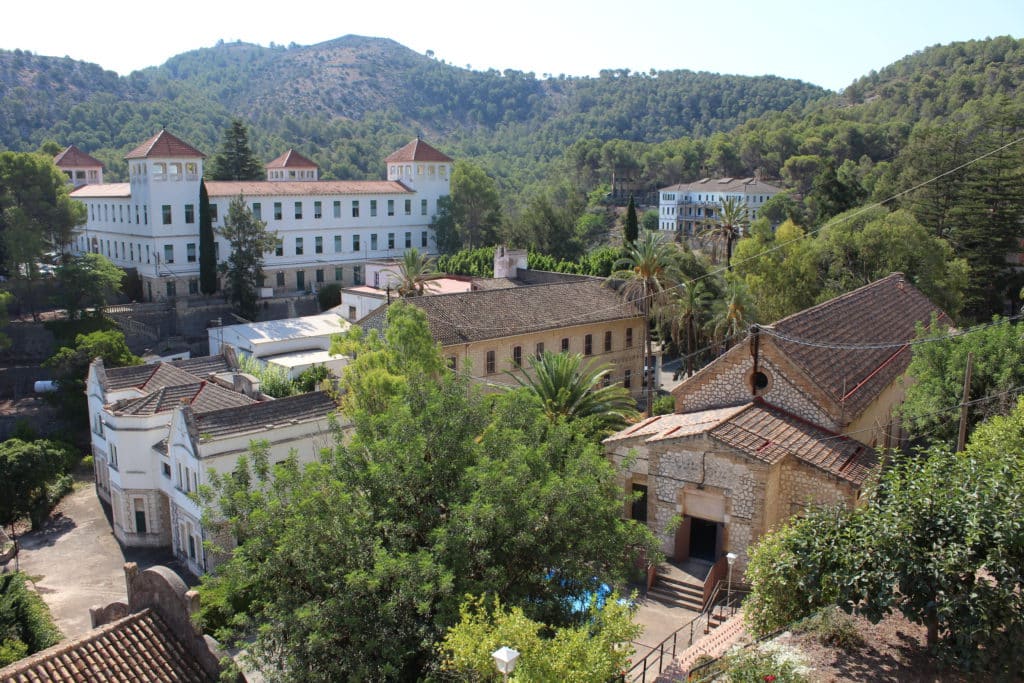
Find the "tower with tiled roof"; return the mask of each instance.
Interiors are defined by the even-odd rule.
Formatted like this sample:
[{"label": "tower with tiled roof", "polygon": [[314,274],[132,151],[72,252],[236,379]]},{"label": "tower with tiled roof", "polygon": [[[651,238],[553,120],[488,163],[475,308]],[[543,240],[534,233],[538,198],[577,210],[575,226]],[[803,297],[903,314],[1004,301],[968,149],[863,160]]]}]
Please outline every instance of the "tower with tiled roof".
[{"label": "tower with tiled roof", "polygon": [[437,199],[450,193],[450,177],[454,162],[451,158],[417,137],[406,145],[386,157],[387,177],[389,181],[397,181],[414,190],[420,195],[420,207],[413,207],[415,213],[426,215],[425,209],[435,210]]},{"label": "tower with tiled roof", "polygon": [[292,181],[317,181],[319,174],[319,167],[312,161],[293,149],[289,150],[265,165],[267,175],[266,179],[271,182]]},{"label": "tower with tiled roof", "polygon": [[99,184],[103,182],[103,163],[73,145],[66,148],[54,157],[54,164],[67,175],[69,184],[76,188],[88,184]]}]

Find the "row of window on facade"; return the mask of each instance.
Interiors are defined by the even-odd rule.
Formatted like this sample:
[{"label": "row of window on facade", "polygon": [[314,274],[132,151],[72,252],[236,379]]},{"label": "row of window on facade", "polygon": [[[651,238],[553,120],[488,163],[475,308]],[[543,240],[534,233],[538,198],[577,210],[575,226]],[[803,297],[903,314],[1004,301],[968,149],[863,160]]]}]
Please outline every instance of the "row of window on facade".
[{"label": "row of window on facade", "polygon": [[[294,237],[294,255],[300,256],[305,254],[305,237]],[[378,233],[371,233],[370,238],[369,251],[378,251],[382,242]],[[390,231],[386,236],[386,250],[393,250],[397,248],[396,233]],[[362,248],[361,234],[352,234],[351,239],[351,251],[359,252]],[[413,231],[405,231],[402,244],[404,249],[409,249],[414,246]],[[315,254],[324,254],[324,240],[322,236],[315,236],[313,247]],[[419,247],[425,249],[429,248],[429,236],[428,231],[422,230],[419,236]],[[341,235],[335,235],[333,239],[334,253],[343,253],[343,241]],[[275,251],[275,256],[285,256],[285,250],[284,239],[278,239]]]},{"label": "row of window on facade", "polygon": [[[112,204],[105,203],[101,204],[89,203],[89,219],[93,222],[120,223],[148,225],[148,206],[142,205]],[[163,225],[171,225],[173,221],[173,206],[165,203],[161,208],[161,220]],[[184,224],[192,224],[196,222],[195,204],[184,204]],[[279,221],[284,220],[284,202],[273,202],[273,220]],[[298,221],[304,218],[304,201],[294,201],[292,216]],[[313,219],[318,220],[323,218],[323,202],[316,199],[313,203]],[[250,207],[253,217],[263,221],[262,202],[253,202]],[[350,209],[352,218],[359,218],[361,211],[360,200],[352,200]],[[396,216],[396,200],[389,198],[386,202],[386,216]],[[404,216],[411,216],[413,212],[413,199],[404,199],[402,207]],[[342,219],[342,202],[336,199],[333,203],[333,218]],[[378,199],[368,200],[370,218],[378,216]],[[210,204],[211,223],[216,224],[219,219],[218,204]],[[420,199],[420,216],[428,216],[429,208],[427,199]],[[131,214],[134,206],[134,222]]]},{"label": "row of window on facade", "polygon": [[[497,373],[496,350],[488,350],[485,355],[485,374],[493,374]],[[524,348],[520,345],[512,346],[512,352],[510,363],[512,368],[522,367]],[[594,355],[594,334],[586,334],[583,338],[583,346],[582,351],[584,356]],[[604,332],[603,339],[603,353],[610,353],[614,351],[613,332],[609,330]],[[625,329],[624,345],[623,349],[633,348],[633,327]],[[571,339],[567,337],[563,337],[560,342],[560,351],[564,353],[572,352]],[[537,342],[534,348],[534,355],[539,358],[545,351],[545,343]],[[457,369],[457,361],[456,356],[449,356],[448,360],[450,368]]]},{"label": "row of window on facade", "polygon": [[[172,162],[168,163],[162,162],[153,162],[152,181],[195,181],[199,180],[198,166],[197,162]],[[141,182],[145,180],[148,175],[148,168],[146,163],[132,163],[130,170],[130,180]]]},{"label": "row of window on facade", "polygon": [[[306,271],[302,270],[294,271],[294,290],[299,291],[308,291],[314,284],[318,286],[325,283],[328,271],[327,269],[319,268],[313,271],[312,281],[308,282]],[[172,298],[178,296],[178,280],[168,280],[164,283],[166,296]],[[352,265],[353,285],[363,285],[363,271],[361,265]],[[274,286],[278,289],[283,289],[287,287],[285,271],[277,271],[275,275]],[[188,278],[187,283],[189,295],[199,295],[199,278]],[[339,266],[333,269],[333,282],[344,283],[344,268]],[[267,280],[266,275],[260,286],[267,286]],[[221,283],[218,279],[218,290]]]},{"label": "row of window on facade", "polygon": [[[441,165],[435,166],[431,164],[416,164],[416,176],[421,176],[425,175],[429,178],[435,177],[435,172],[438,177],[443,178],[447,177],[447,165]],[[389,166],[389,177],[403,176],[408,177],[413,177],[413,165],[408,165],[394,164]]]},{"label": "row of window on facade", "polygon": [[[745,203],[762,203],[770,196],[760,195],[749,195],[739,194],[733,195],[725,194],[721,195],[713,194],[698,194],[696,199],[684,197],[683,201],[713,202],[724,201],[727,199],[732,198]],[[661,201],[666,202],[671,202],[676,201],[676,193],[663,193],[661,196]]]}]

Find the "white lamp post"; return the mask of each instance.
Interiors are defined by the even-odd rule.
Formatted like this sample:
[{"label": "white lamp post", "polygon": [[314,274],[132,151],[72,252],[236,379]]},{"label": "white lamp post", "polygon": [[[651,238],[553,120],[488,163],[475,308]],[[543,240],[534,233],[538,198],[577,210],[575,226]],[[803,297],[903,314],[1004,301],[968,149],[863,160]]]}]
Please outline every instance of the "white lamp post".
[{"label": "white lamp post", "polygon": [[498,670],[503,676],[503,680],[507,682],[509,674],[513,671],[520,653],[514,649],[503,646],[492,653],[492,657]]},{"label": "white lamp post", "polygon": [[732,610],[731,599],[731,582],[733,565],[738,556],[735,553],[729,552],[726,556],[728,564],[727,591],[727,604],[729,604]]}]

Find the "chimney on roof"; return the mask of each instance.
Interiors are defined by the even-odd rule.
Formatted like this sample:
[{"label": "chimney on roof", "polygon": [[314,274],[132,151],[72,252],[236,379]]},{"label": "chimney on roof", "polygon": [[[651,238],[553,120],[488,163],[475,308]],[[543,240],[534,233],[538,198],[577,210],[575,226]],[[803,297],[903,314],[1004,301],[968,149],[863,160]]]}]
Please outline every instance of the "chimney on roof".
[{"label": "chimney on roof", "polygon": [[518,275],[518,269],[528,270],[528,254],[527,250],[518,250],[508,249],[503,245],[499,245],[495,250],[493,278],[506,278],[515,279]]},{"label": "chimney on roof", "polygon": [[233,390],[256,400],[260,399],[260,383],[259,379],[252,375],[247,373],[238,372],[233,375]]}]

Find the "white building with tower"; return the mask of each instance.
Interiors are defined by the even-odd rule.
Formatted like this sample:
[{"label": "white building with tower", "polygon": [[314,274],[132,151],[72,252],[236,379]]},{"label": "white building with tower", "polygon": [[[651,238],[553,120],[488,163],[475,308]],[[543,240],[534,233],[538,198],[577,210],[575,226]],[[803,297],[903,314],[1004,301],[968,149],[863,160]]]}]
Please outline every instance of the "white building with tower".
[{"label": "white building with tower", "polygon": [[[411,246],[430,254],[436,253],[436,242],[430,225],[437,212],[438,200],[449,193],[452,159],[418,138],[385,158],[386,181],[320,181],[317,165],[292,149],[266,165],[266,181],[207,181],[214,231],[223,228],[231,201],[242,195],[251,212],[279,236],[276,250],[265,255],[263,286],[276,292],[311,291],[330,281],[349,286],[364,283],[366,260],[399,256]],[[158,300],[199,292],[199,198],[205,155],[164,129],[128,153],[129,183],[91,183],[74,189],[71,196],[87,205],[87,222],[76,230],[71,251],[102,253],[120,267],[138,273],[146,300]],[[226,260],[230,246],[222,236],[216,235],[217,262]]]}]

